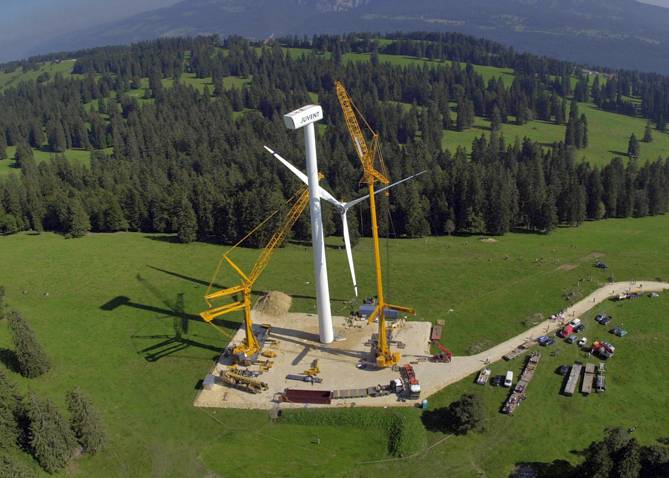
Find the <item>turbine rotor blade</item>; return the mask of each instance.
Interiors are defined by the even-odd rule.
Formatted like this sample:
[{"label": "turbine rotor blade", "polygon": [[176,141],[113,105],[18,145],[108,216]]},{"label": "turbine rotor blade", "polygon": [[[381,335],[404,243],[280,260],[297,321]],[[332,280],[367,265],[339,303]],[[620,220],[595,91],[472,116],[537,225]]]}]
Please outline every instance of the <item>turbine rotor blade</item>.
[{"label": "turbine rotor blade", "polygon": [[353,260],[352,249],[347,221],[347,211],[348,210],[344,209],[341,214],[342,228],[343,233],[346,252],[355,294],[356,297],[358,297],[358,287],[355,272],[354,264]]},{"label": "turbine rotor blade", "polygon": [[[379,189],[375,191],[375,195],[394,187],[400,184],[415,178],[421,175],[427,171],[422,171],[415,174]],[[344,208],[347,210],[365,200],[369,197],[369,194],[366,195],[348,202],[344,204]]]},{"label": "turbine rotor blade", "polygon": [[[308,179],[306,175],[291,163],[268,147],[264,146],[265,149],[283,164],[305,184],[308,185]],[[329,202],[339,208],[343,208],[344,204],[334,198],[331,193],[330,193],[319,185],[318,188],[319,194],[321,198]]]}]

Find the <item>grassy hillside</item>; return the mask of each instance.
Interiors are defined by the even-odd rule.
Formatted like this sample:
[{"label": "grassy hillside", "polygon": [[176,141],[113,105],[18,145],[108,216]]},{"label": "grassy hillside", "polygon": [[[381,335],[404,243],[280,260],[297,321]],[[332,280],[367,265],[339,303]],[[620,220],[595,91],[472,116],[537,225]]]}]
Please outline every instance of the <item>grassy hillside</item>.
[{"label": "grassy hillside", "polygon": [[[51,234],[0,237],[0,284],[6,286],[10,304],[24,313],[53,361],[53,371],[30,382],[11,372],[11,379],[63,405],[65,391],[79,384],[100,409],[109,433],[109,448],[96,456],[81,459],[75,466],[81,476],[205,476],[209,470],[224,476],[287,476],[299,465],[302,476],[376,476],[387,475],[387,465],[359,465],[364,461],[387,458],[385,438],[379,433],[344,427],[314,427],[270,423],[265,412],[203,411],[190,406],[198,384],[227,339],[197,318],[206,284],[223,247],[205,244],[180,245],[165,236],[124,233],[70,240]],[[386,278],[390,301],[415,306],[421,320],[446,319],[444,343],[458,354],[493,344],[529,328],[537,313],[548,314],[565,306],[565,292],[580,297],[613,276],[617,280],[667,278],[669,259],[661,252],[669,248],[669,217],[590,222],[577,229],[563,228],[550,235],[511,234],[490,242],[472,236],[390,241]],[[647,363],[669,361],[667,348],[649,346],[666,342],[669,332],[664,321],[668,297],[607,308],[631,330],[610,365],[610,390],[603,396],[563,398],[557,395],[561,378],[552,373],[556,364],[577,358],[575,349],[560,345],[559,357],[545,356],[527,400],[512,419],[496,414],[505,393],[496,389],[479,389],[466,380],[430,398],[432,404],[444,404],[464,391],[483,391],[490,420],[486,434],[452,438],[412,461],[392,463],[399,470],[449,471],[451,476],[506,476],[517,461],[579,460],[569,450],[583,448],[608,425],[638,425],[637,439],[646,442],[666,432],[669,425],[661,400],[669,390]],[[295,310],[314,311],[310,249],[292,245],[278,251],[256,290],[280,289],[296,297]],[[347,313],[352,295],[344,254],[340,249],[328,249],[334,313]],[[362,297],[373,294],[370,241],[364,240],[354,249]],[[248,268],[259,251],[241,249],[236,257]],[[11,348],[6,324],[0,323],[0,347]],[[611,265],[606,274],[592,267],[596,255]],[[185,319],[189,328],[183,339],[176,338],[175,325]],[[230,333],[238,324],[239,316],[221,324]],[[230,286],[234,275],[226,273],[217,282]],[[177,311],[178,294],[183,294],[185,313]],[[594,339],[595,325],[588,324],[587,335]],[[442,434],[429,432],[429,440],[436,442]],[[514,437],[512,445],[503,438]]]},{"label": "grassy hillside", "polygon": [[75,61],[76,60],[64,60],[58,63],[53,62],[42,63],[38,69],[34,70],[24,71],[22,67],[19,67],[10,73],[0,70],[0,93],[6,88],[19,85],[22,81],[30,81],[35,80],[41,75],[45,73],[49,74],[52,78],[55,74],[59,73],[67,76],[71,74]]},{"label": "grassy hillside", "polygon": [[[626,157],[627,141],[633,132],[641,139],[646,124],[644,119],[631,117],[601,110],[592,104],[580,103],[580,112],[587,115],[589,126],[589,147],[577,152],[577,156],[594,164],[604,165],[616,156]],[[503,125],[503,132],[508,142],[526,137],[547,144],[564,139],[565,126],[539,121],[531,121],[521,126],[515,125],[511,116],[510,123]],[[66,75],[70,73],[75,60],[66,60],[60,63],[44,63],[38,70],[23,72],[20,67],[12,73],[0,72],[0,91],[7,87],[14,86],[25,80],[33,80],[46,71],[52,76],[57,72]],[[459,146],[470,149],[472,140],[483,134],[489,134],[490,125],[488,119],[477,117],[473,128],[461,132],[444,130],[443,146],[453,151]],[[654,142],[641,144],[640,161],[652,160],[669,155],[669,132],[654,131]],[[379,61],[404,66],[412,65],[437,67],[447,62],[397,55],[380,54]],[[476,65],[475,69],[487,81],[493,78],[500,78],[509,87],[514,77],[513,69]],[[191,73],[184,73],[180,81],[201,91],[206,85],[212,93],[214,88],[211,78],[197,78]],[[225,88],[242,88],[253,79],[229,76],[224,79]],[[144,91],[148,86],[148,78],[143,78],[140,89],[130,90],[127,94],[139,99],[140,103],[151,103],[153,99],[143,99]],[[343,61],[369,61],[371,53],[346,53]],[[311,54],[313,50],[298,48],[287,48],[286,52],[295,58]],[[0,165],[0,175],[5,174],[12,169],[12,162],[8,163],[3,161]],[[68,152],[68,156],[78,160],[84,157],[83,152]],[[50,155],[36,150],[37,159],[44,159]],[[172,87],[173,79],[166,79],[163,84],[167,87]],[[326,53],[322,57],[329,58],[330,54]],[[455,110],[451,115],[455,119]],[[10,148],[9,154],[14,155]]]}]

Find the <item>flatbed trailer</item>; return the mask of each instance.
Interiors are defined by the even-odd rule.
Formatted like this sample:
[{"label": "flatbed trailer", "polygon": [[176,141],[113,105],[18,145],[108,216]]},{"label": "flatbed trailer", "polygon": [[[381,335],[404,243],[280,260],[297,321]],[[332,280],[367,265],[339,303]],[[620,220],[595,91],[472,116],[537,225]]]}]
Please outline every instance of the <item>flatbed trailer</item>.
[{"label": "flatbed trailer", "polygon": [[376,397],[388,395],[391,393],[390,387],[388,386],[377,385],[364,388],[332,390],[331,393],[331,399],[350,399],[355,398]]},{"label": "flatbed trailer", "polygon": [[577,363],[572,366],[572,367],[567,381],[564,388],[563,393],[566,395],[571,396],[575,391],[578,384],[583,366]]},{"label": "flatbed trailer", "polygon": [[525,392],[529,383],[533,377],[539,362],[541,356],[537,351],[529,356],[519,380],[503,406],[502,412],[508,414],[512,414],[514,411],[526,397]]},{"label": "flatbed trailer", "polygon": [[593,382],[595,378],[595,364],[588,363],[585,367],[584,375],[581,387],[581,392],[586,395],[592,393]]},{"label": "flatbed trailer", "polygon": [[327,404],[331,404],[331,391],[327,390],[311,390],[289,389],[285,389],[282,395],[283,401],[293,403]]},{"label": "flatbed trailer", "polygon": [[503,356],[503,359],[507,361],[513,360],[515,358],[525,352],[531,347],[536,344],[536,341],[530,341],[528,340],[514,349],[514,350]]},{"label": "flatbed trailer", "polygon": [[600,363],[597,370],[597,374],[595,382],[595,386],[596,392],[604,392],[606,388],[605,363]]}]

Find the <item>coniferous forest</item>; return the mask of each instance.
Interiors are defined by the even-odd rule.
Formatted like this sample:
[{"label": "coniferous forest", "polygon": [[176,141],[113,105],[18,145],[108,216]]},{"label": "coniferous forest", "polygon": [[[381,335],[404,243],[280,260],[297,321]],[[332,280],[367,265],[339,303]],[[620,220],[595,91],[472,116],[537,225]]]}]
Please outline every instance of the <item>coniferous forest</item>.
[{"label": "coniferous forest", "polygon": [[[503,234],[512,230],[547,232],[559,225],[577,225],[586,220],[665,214],[669,205],[669,158],[647,162],[618,158],[599,168],[580,160],[578,150],[588,145],[588,118],[578,112],[578,102],[591,100],[602,109],[646,118],[662,131],[669,116],[669,78],[654,74],[603,70],[608,80],[592,79],[583,66],[516,52],[491,42],[455,34],[389,35],[393,42],[378,42],[373,35],[321,36],[255,44],[239,38],[166,39],[121,47],[109,47],[37,58],[2,66],[5,70],[76,57],[73,75],[46,77],[7,88],[0,94],[0,161],[16,161],[18,172],[0,180],[0,234],[28,230],[58,232],[75,237],[89,232],[137,231],[177,233],[178,240],[236,241],[295,193],[299,183],[262,149],[265,143],[299,166],[303,166],[302,136],[284,128],[281,115],[318,98],[326,116],[319,130],[319,163],[328,189],[346,200],[359,196],[361,172],[334,91],[334,82],[341,79],[371,126],[380,133],[384,160],[394,180],[426,169],[428,173],[398,188],[389,198],[382,224],[385,233],[398,237],[451,234]],[[497,126],[510,122],[522,124],[533,117],[565,126],[565,141],[548,145],[525,138],[505,138]],[[442,130],[471,128],[475,114],[491,120],[491,132],[474,140],[470,152],[442,145]],[[395,65],[378,61],[381,52],[451,60],[434,66]],[[514,81],[508,86],[499,78],[484,79],[471,64],[514,68]],[[90,164],[70,162],[61,155],[69,147],[91,150]],[[182,81],[183,73],[213,79],[213,88],[201,91]],[[365,210],[350,217],[353,234],[368,234]],[[348,52],[372,52],[370,62],[344,62],[341,57]],[[293,232],[298,239],[309,238],[308,218],[304,214]],[[32,148],[46,148],[55,155],[52,161],[36,162]],[[338,234],[340,225],[329,208],[325,224],[328,234]],[[248,245],[261,245],[274,228],[266,227]],[[310,49],[299,55],[290,54],[280,46]],[[228,76],[250,80],[244,84],[225,84]],[[16,146],[15,157],[8,158],[7,146]],[[639,104],[628,99],[631,95],[642,98]]]}]

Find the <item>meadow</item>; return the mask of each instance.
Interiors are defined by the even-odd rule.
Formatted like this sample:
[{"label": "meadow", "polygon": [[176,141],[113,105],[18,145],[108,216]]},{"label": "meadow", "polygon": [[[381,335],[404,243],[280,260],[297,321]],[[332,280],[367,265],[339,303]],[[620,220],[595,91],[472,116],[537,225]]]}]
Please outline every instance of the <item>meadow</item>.
[{"label": "meadow", "polygon": [[[72,241],[53,234],[0,236],[0,284],[5,286],[10,304],[27,317],[54,364],[48,375],[29,381],[10,373],[22,391],[32,390],[63,405],[65,392],[78,384],[99,408],[109,433],[109,446],[99,455],[78,460],[68,473],[78,476],[203,476],[209,471],[225,476],[291,476],[299,470],[302,476],[383,476],[389,464],[360,464],[389,458],[384,433],[348,425],[320,427],[270,422],[266,411],[196,410],[191,403],[199,383],[241,319],[235,316],[221,323],[223,334],[198,320],[207,283],[224,246],[200,243],[176,244],[169,235],[93,234]],[[512,234],[486,242],[477,237],[446,237],[388,241],[383,248],[388,301],[417,307],[419,320],[446,320],[443,342],[457,354],[465,354],[516,335],[539,319],[568,305],[567,294],[575,300],[609,280],[666,278],[669,260],[663,252],[669,245],[669,217],[588,222],[579,228],[560,228],[550,235]],[[431,406],[445,405],[464,392],[482,392],[488,416],[486,433],[448,439],[415,458],[391,463],[394,470],[409,473],[419,465],[424,474],[448,471],[451,476],[507,476],[516,463],[527,461],[547,462],[557,458],[579,462],[573,453],[601,435],[604,426],[638,426],[637,438],[645,443],[667,432],[666,383],[653,363],[665,363],[669,354],[662,345],[669,337],[666,316],[669,296],[620,305],[611,303],[605,307],[631,331],[629,336],[615,341],[620,350],[609,365],[610,389],[601,396],[564,398],[558,394],[561,378],[553,373],[555,366],[580,358],[575,346],[555,345],[560,354],[553,358],[546,351],[525,402],[512,418],[497,413],[506,393],[499,389],[475,386],[469,378],[430,397]],[[292,243],[278,252],[257,284],[257,291],[280,289],[295,297],[293,310],[314,311],[310,248]],[[329,238],[328,259],[334,313],[345,314],[356,305],[339,238]],[[362,297],[373,294],[370,241],[364,238],[354,249]],[[234,257],[248,269],[259,251],[239,249]],[[0,324],[0,347],[11,348],[6,324]],[[607,273],[592,267],[596,256],[610,265]],[[216,283],[229,286],[235,277],[227,270]],[[430,444],[446,438],[441,432],[426,432]],[[595,339],[595,324],[588,323],[587,336]],[[496,364],[493,372],[502,374],[507,364]],[[518,359],[509,365],[518,372],[522,363]],[[185,321],[187,331],[179,335]]]}]

